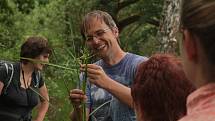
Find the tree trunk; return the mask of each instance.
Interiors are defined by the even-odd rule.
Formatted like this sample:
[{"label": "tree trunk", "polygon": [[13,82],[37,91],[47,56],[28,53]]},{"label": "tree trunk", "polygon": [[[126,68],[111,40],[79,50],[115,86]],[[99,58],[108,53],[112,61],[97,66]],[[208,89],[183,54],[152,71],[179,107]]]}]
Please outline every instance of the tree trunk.
[{"label": "tree trunk", "polygon": [[160,24],[159,30],[157,35],[157,39],[159,40],[161,44],[160,47],[160,51],[166,53],[177,53],[178,48],[177,46],[178,44],[176,39],[176,35],[178,31],[180,23],[180,10],[181,0],[165,0],[162,17],[163,18]]}]

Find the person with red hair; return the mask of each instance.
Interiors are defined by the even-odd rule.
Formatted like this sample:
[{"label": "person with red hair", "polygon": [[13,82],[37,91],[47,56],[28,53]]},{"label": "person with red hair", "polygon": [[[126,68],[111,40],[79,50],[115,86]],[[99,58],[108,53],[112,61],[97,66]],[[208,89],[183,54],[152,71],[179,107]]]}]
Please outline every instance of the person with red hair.
[{"label": "person with red hair", "polygon": [[186,99],[189,94],[195,89],[194,85],[186,78],[180,60],[175,57],[171,55],[165,54],[156,54],[149,58],[149,60],[140,64],[138,71],[133,84],[131,88],[131,94],[133,98],[135,110],[137,114],[138,121],[175,121],[177,120],[186,114]]}]

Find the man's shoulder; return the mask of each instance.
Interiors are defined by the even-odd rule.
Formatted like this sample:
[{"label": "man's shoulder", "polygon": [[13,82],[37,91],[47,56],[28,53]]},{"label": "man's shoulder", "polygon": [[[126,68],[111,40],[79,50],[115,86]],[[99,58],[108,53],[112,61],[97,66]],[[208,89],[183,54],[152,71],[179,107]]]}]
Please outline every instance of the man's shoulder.
[{"label": "man's shoulder", "polygon": [[[125,66],[123,65],[129,66],[136,65],[147,60],[148,60],[148,58],[144,56],[139,55],[127,52],[125,56],[117,65],[118,66],[122,65]],[[97,61],[93,64],[95,64],[101,66],[105,66],[105,64],[103,60],[101,59]]]},{"label": "man's shoulder", "polygon": [[145,61],[148,59],[147,57],[139,55],[132,53],[127,53],[127,55],[126,55],[128,60],[132,62],[137,63]]},{"label": "man's shoulder", "polygon": [[138,58],[144,59],[148,59],[146,58],[148,57],[140,55],[132,53],[127,52],[127,54],[125,54],[129,57]]},{"label": "man's shoulder", "polygon": [[101,66],[102,64],[102,59],[98,60],[97,61],[92,64],[95,64]]}]

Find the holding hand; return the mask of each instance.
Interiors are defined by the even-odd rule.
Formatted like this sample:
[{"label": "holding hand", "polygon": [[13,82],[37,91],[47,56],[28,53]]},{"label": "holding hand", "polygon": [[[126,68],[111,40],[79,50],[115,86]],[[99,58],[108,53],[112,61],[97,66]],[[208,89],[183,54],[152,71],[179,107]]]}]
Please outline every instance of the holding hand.
[{"label": "holding hand", "polygon": [[69,97],[72,104],[74,108],[80,108],[82,102],[85,101],[86,101],[87,97],[82,90],[78,89],[73,89],[71,90],[70,91],[70,95],[69,96],[71,97]]},{"label": "holding hand", "polygon": [[[112,79],[108,77],[102,68],[102,67],[95,64],[87,64],[87,74],[89,75],[87,75],[90,82],[98,86],[98,87],[105,88],[105,86],[107,86]],[[85,65],[81,65],[81,69],[80,69],[83,73],[85,70],[86,65],[84,64]]]}]

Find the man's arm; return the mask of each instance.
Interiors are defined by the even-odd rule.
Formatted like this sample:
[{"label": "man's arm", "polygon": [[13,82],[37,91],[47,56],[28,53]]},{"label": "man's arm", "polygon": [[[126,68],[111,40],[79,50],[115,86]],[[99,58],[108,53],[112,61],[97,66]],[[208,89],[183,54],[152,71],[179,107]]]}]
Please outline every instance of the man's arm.
[{"label": "man's arm", "polygon": [[[104,70],[100,66],[93,64],[88,64],[87,66],[89,67],[87,68],[88,74],[88,78],[90,82],[106,90],[116,97],[117,98],[122,102],[126,104],[132,108],[133,108],[133,100],[131,94],[131,89],[128,87],[127,87],[122,84],[118,83],[117,81],[113,80],[105,74]],[[82,66],[81,70],[84,71],[84,66]]]},{"label": "man's arm", "polygon": [[3,82],[0,81],[0,96],[1,94],[4,86]]},{"label": "man's arm", "polygon": [[126,104],[131,108],[133,108],[133,99],[131,95],[131,90],[130,88],[125,86],[120,83],[109,78],[109,79],[106,80],[106,83],[108,84],[104,84],[102,88],[103,88],[109,92],[117,98],[122,102],[125,104]]}]

